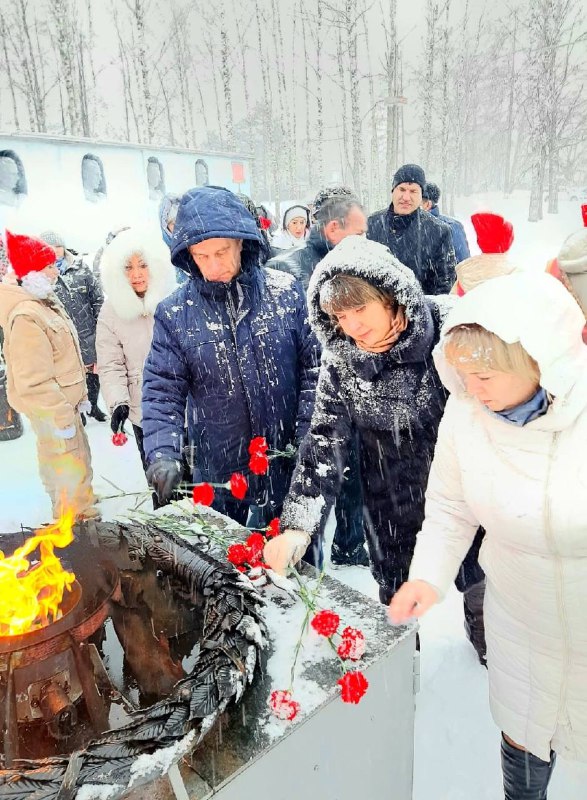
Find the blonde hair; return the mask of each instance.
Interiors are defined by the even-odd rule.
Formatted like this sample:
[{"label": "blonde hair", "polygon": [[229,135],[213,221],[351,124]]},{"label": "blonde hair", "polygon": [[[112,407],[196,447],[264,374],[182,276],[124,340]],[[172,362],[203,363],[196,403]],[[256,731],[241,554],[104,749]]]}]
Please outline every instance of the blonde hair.
[{"label": "blonde hair", "polygon": [[476,324],[464,324],[451,329],[446,336],[444,347],[445,356],[451,365],[457,369],[460,364],[469,363],[478,364],[481,369],[490,369],[514,374],[525,377],[540,383],[540,370],[536,361],[529,355],[520,342],[508,343],[495,334]]},{"label": "blonde hair", "polygon": [[378,301],[397,311],[397,304],[394,297],[390,293],[380,289],[361,278],[349,275],[337,275],[324,283],[320,291],[320,308],[335,321],[334,316],[343,311],[360,307],[370,302]]}]

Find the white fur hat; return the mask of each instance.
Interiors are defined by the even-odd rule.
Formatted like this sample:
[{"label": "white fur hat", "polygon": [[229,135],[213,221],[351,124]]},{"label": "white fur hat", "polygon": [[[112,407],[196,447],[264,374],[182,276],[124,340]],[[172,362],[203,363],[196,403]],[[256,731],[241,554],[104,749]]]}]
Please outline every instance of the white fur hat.
[{"label": "white fur hat", "polygon": [[[131,227],[120,232],[104,249],[100,262],[100,270],[103,287],[108,300],[120,318],[132,319],[141,315],[154,313],[157,304],[176,288],[176,273],[170,259],[169,249],[165,245],[157,231],[135,227]],[[127,278],[125,269],[130,257],[140,253],[149,270],[149,285],[144,298],[137,297]]]}]

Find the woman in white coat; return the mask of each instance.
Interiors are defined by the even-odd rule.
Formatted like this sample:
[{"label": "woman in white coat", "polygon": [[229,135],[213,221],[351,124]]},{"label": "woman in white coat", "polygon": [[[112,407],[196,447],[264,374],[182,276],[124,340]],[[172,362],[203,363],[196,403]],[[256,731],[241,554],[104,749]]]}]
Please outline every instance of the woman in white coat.
[{"label": "woman in white coat", "polygon": [[135,228],[130,228],[120,232],[104,249],[100,263],[102,284],[107,298],[98,316],[96,341],[98,370],[103,395],[111,414],[111,428],[114,433],[122,431],[126,420],[130,418],[143,465],[146,471],[143,444],[141,403],[143,367],[151,346],[155,310],[158,303],[175,289],[175,270],[171,263],[168,249],[157,234]]},{"label": "woman in white coat", "polygon": [[479,560],[486,573],[485,618],[491,711],[502,733],[501,751],[506,800],[544,800],[556,754],[587,762],[587,349],[580,339],[584,318],[577,304],[565,288],[549,275],[514,274],[491,280],[467,293],[450,313],[434,355],[439,375],[451,393],[441,423],[426,496],[426,517],[418,537],[408,579],[391,602],[389,613],[395,623],[423,614],[446,593],[480,524],[487,530]]}]

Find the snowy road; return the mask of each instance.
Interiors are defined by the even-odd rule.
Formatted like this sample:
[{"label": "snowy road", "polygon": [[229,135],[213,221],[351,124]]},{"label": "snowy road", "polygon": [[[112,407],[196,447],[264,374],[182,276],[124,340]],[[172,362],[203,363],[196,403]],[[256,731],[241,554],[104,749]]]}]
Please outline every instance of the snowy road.
[{"label": "snowy road", "polygon": [[[430,612],[423,622],[421,634],[421,686],[417,699],[415,750],[414,800],[498,800],[502,798],[499,756],[499,734],[491,719],[487,696],[487,673],[480,665],[464,634],[461,596],[454,589],[440,606]],[[0,443],[0,482],[1,490],[0,531],[14,531],[23,525],[36,526],[50,519],[50,505],[38,478],[34,438],[25,420],[26,432],[20,440]],[[108,480],[127,492],[142,491],[146,486],[137,451],[131,439],[125,447],[117,448],[111,444],[109,426],[90,420],[87,429],[92,449],[95,489],[102,497],[116,493]],[[570,764],[559,759],[549,793],[549,800],[584,800],[587,784],[587,765]],[[330,569],[329,563],[326,568],[333,576],[376,599],[376,586],[368,571],[360,568]],[[128,499],[106,501],[101,505],[106,519],[128,507]]]}]

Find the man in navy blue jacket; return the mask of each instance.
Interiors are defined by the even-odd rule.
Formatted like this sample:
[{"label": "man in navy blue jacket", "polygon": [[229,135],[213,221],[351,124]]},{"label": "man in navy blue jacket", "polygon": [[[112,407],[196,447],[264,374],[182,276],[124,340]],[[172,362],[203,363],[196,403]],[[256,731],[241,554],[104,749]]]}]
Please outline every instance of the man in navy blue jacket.
[{"label": "man in navy blue jacket", "polygon": [[440,189],[435,183],[427,182],[422,193],[422,208],[441,221],[450,226],[457,264],[470,257],[470,252],[466,235],[463,225],[456,218],[441,214],[438,205],[441,193]]},{"label": "man in navy blue jacket", "polygon": [[251,214],[230,190],[209,185],[188,191],[181,200],[171,241],[172,264],[190,274],[190,280],[157,306],[152,345],[144,370],[142,405],[145,455],[149,464],[148,477],[162,503],[169,502],[181,479],[185,411],[190,444],[194,453],[194,482],[226,483],[234,471],[246,474],[250,485],[244,502],[236,501],[226,489],[216,489],[215,508],[244,524],[250,507],[255,512],[253,526],[260,527],[279,514],[296,460],[283,456],[271,460],[268,475],[250,475],[248,445],[255,436],[265,437],[271,450],[286,451],[288,445],[297,445],[309,427],[319,366],[319,345],[308,324],[304,289],[290,274],[261,267],[267,258],[266,243]]}]

